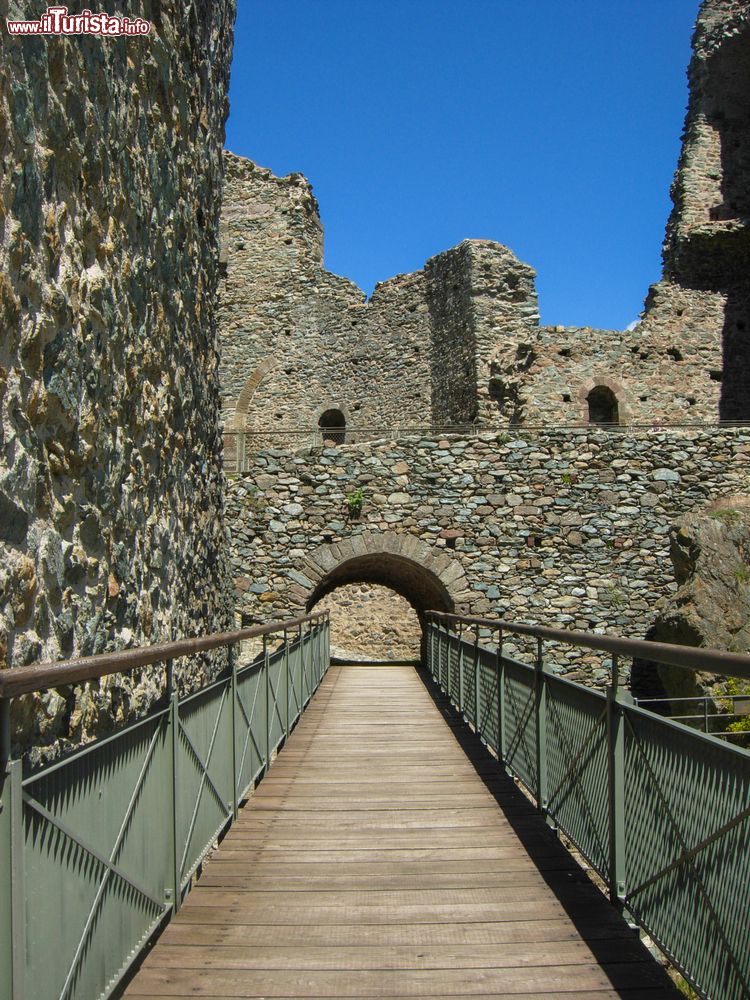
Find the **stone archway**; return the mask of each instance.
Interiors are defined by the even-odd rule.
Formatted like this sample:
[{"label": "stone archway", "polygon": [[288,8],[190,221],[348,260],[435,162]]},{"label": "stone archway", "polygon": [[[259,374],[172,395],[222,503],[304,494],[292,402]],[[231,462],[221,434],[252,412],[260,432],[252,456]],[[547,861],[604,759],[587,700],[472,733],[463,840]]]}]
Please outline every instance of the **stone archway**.
[{"label": "stone archway", "polygon": [[364,532],[335,543],[319,547],[307,556],[303,572],[313,583],[305,602],[307,610],[329,591],[345,583],[363,581],[387,586],[404,596],[422,617],[429,610],[462,611],[469,595],[464,571],[458,560],[408,534],[389,532],[378,534]]},{"label": "stone archway", "polygon": [[239,395],[233,416],[227,426],[227,430],[240,431],[245,429],[251,401],[258,387],[265,377],[276,366],[276,360],[273,356],[263,360],[248,379]]},{"label": "stone archway", "polygon": [[577,393],[577,400],[579,407],[580,417],[582,424],[590,424],[589,396],[598,390],[607,390],[612,396],[615,402],[617,411],[617,422],[625,424],[633,411],[632,399],[623,385],[608,377],[597,376],[589,379],[580,386]]},{"label": "stone archway", "polygon": [[434,610],[454,613],[468,613],[471,595],[463,568],[456,558],[408,534],[392,532],[379,533],[365,532],[318,548],[307,555],[300,579],[309,581],[309,588],[296,587],[297,598],[307,612],[327,594],[347,583],[370,583],[385,586],[404,597],[413,608],[423,627],[427,611]]}]

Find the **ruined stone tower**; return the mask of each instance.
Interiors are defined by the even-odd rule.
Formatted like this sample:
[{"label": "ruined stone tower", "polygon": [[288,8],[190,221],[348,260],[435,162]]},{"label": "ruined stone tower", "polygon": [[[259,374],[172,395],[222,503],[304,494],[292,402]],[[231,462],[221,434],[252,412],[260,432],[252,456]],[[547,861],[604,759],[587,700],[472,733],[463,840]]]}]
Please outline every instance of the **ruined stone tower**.
[{"label": "ruined stone tower", "polygon": [[[0,30],[0,414],[0,661],[18,665],[215,630],[230,622],[223,549],[221,452],[214,307],[224,124],[234,10],[234,1],[134,0],[127,13],[152,21],[152,34],[134,39],[13,37]],[[0,17],[19,16],[19,5],[0,0]]]},{"label": "ruined stone tower", "polygon": [[689,70],[690,96],[681,158],[673,189],[674,210],[669,221],[664,249],[665,279],[686,288],[714,293],[721,301],[723,317],[721,334],[722,352],[720,411],[723,420],[750,420],[750,8],[744,0],[704,0],[693,39],[694,51]]}]

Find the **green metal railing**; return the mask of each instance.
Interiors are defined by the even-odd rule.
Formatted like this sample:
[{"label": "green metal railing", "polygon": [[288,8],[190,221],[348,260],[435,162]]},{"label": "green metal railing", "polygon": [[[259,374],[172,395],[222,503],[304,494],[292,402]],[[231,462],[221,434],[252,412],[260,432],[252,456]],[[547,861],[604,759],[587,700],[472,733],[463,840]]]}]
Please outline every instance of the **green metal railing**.
[{"label": "green metal railing", "polygon": [[[178,909],[195,873],[211,846],[237,815],[238,807],[268,768],[321,681],[330,663],[328,613],[238,631],[62,663],[0,671],[0,997],[4,1000],[92,1000],[109,997],[156,930]],[[81,747],[60,761],[24,775],[22,761],[10,759],[10,704],[12,697],[159,663],[165,666],[166,705],[108,737]],[[171,665],[177,657],[228,647],[231,665],[224,677],[183,698],[176,693]],[[238,666],[232,652],[237,643],[263,636],[263,654],[255,662]],[[276,633],[283,641],[272,651],[268,639]]]},{"label": "green metal railing", "polygon": [[[750,997],[750,753],[634,705],[620,683],[619,657],[627,656],[750,679],[750,656],[487,620],[434,613],[427,616],[427,666],[436,683],[512,775],[523,781],[548,821],[568,837],[609,887],[611,901],[644,928],[700,995],[711,1000],[739,1000]],[[544,642],[551,640],[611,653],[612,680],[606,695],[555,676],[544,667]],[[536,647],[533,667],[503,655],[503,637],[508,634],[530,636]],[[496,650],[480,645],[481,630],[498,638]]]}]

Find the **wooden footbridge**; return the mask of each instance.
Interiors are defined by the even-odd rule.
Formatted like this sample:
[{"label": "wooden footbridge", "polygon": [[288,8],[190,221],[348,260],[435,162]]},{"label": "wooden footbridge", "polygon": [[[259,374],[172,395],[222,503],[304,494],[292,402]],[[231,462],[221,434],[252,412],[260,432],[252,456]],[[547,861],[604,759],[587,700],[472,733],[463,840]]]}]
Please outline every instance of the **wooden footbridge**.
[{"label": "wooden footbridge", "polygon": [[[116,736],[76,752],[70,759],[24,775],[21,761],[10,761],[1,796],[0,849],[5,852],[0,918],[4,964],[0,963],[2,1000],[124,998],[489,997],[661,1000],[681,995],[631,927],[638,920],[707,997],[734,1000],[748,997],[750,756],[630,705],[617,686],[617,658],[626,640],[587,637],[614,654],[614,683],[608,697],[559,680],[544,669],[541,629],[533,668],[503,656],[500,624],[436,616],[427,628],[426,672],[407,665],[328,667],[326,619],[320,616],[259,630],[283,639],[250,666],[236,666],[203,691],[180,698],[176,665],[167,671],[167,704]],[[236,643],[236,634],[123,654],[138,665]],[[49,684],[39,668],[24,668],[5,680],[4,698]],[[59,666],[71,681],[112,669],[110,656]],[[566,831],[609,892],[613,904],[565,848],[553,826]],[[749,659],[718,654],[726,672],[750,673]],[[479,628],[494,630],[500,646],[480,644]]]}]

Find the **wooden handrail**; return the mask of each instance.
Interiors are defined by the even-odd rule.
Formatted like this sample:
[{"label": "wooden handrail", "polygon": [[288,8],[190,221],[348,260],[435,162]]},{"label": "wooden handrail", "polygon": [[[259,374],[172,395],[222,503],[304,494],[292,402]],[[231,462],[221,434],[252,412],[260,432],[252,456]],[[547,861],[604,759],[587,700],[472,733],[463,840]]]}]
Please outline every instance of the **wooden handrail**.
[{"label": "wooden handrail", "polygon": [[323,611],[300,617],[230,632],[216,633],[207,636],[187,639],[68,660],[0,670],[0,699],[7,699],[64,685],[97,679],[112,673],[127,673],[137,668],[234,644],[241,641],[295,628],[309,622],[314,623],[328,618],[329,612]]}]

